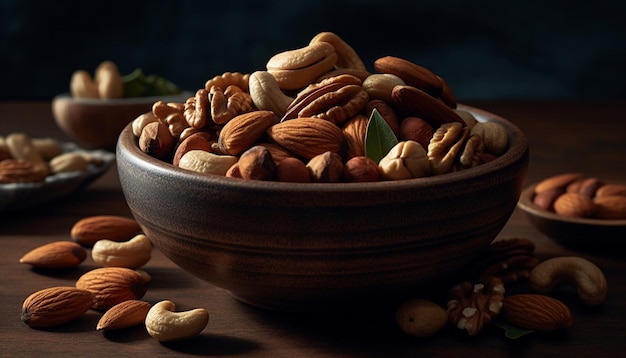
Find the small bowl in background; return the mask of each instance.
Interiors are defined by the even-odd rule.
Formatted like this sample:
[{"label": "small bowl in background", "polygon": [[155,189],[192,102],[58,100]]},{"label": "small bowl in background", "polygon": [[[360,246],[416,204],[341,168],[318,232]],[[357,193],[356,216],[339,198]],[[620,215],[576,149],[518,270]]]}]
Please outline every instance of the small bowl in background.
[{"label": "small bowl in background", "polygon": [[97,99],[74,98],[68,93],[57,95],[52,102],[52,111],[56,122],[60,129],[79,145],[88,149],[102,149],[114,151],[117,140],[124,127],[140,115],[151,110],[154,103],[160,100],[167,102],[179,102],[184,103],[192,94],[187,91],[177,95],[108,99],[107,100]]},{"label": "small bowl in background", "polygon": [[518,203],[518,207],[525,213],[531,223],[541,232],[555,241],[564,245],[591,251],[607,251],[615,248],[623,243],[626,236],[626,220],[615,220],[584,218],[578,218],[566,217],[541,208],[533,204],[534,189],[536,184],[533,184],[523,190]]}]

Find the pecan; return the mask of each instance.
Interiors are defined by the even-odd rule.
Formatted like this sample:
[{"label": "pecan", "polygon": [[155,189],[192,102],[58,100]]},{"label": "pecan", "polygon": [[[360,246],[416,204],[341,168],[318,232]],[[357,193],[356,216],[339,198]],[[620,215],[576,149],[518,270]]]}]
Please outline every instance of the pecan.
[{"label": "pecan", "polygon": [[290,105],[282,119],[283,121],[299,117],[314,117],[328,120],[336,124],[342,123],[347,119],[352,117],[364,108],[370,98],[361,86],[361,80],[355,76],[349,75],[340,75],[334,77],[328,78],[318,83],[311,84],[301,91]]},{"label": "pecan", "polygon": [[45,179],[49,172],[48,168],[43,163],[37,163],[25,160],[10,159],[6,159],[0,162],[0,183],[6,184],[7,183],[22,183],[39,182]]},{"label": "pecan", "polygon": [[472,266],[477,277],[481,282],[485,282],[491,277],[495,277],[501,280],[505,284],[510,284],[529,277],[531,270],[541,261],[534,255],[535,245],[531,240],[522,238],[513,238],[493,242],[474,262]]},{"label": "pecan", "polygon": [[499,278],[492,277],[485,283],[472,284],[469,280],[451,288],[450,298],[447,304],[447,308],[450,320],[457,328],[467,331],[468,335],[473,336],[479,333],[483,326],[499,315],[502,305],[505,290],[503,282]]},{"label": "pecan", "polygon": [[432,173],[438,175],[450,172],[454,165],[468,136],[469,132],[467,128],[460,123],[456,122],[443,123],[435,132],[428,146],[428,157],[430,162]]}]

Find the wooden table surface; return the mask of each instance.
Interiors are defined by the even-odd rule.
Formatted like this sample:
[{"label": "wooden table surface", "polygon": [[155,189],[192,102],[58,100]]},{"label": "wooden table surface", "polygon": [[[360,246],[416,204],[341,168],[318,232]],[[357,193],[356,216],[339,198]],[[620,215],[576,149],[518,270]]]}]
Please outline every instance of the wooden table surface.
[{"label": "wooden table surface", "polygon": [[[92,310],[76,321],[51,329],[32,329],[20,320],[21,304],[30,293],[49,286],[70,285],[83,273],[96,267],[90,257],[76,269],[55,272],[35,270],[17,261],[23,254],[39,245],[58,240],[69,240],[71,226],[82,217],[107,214],[131,216],[122,194],[115,166],[84,190],[49,204],[21,212],[0,214],[0,357],[60,356],[150,356],[356,357],[475,356],[549,356],[612,357],[621,354],[626,346],[626,256],[622,251],[609,248],[599,252],[585,252],[559,245],[537,231],[520,211],[516,210],[498,238],[524,237],[535,241],[537,255],[543,258],[567,255],[582,256],[596,263],[604,272],[608,280],[609,292],[604,305],[589,309],[578,302],[573,291],[565,301],[573,312],[573,325],[567,330],[551,334],[532,334],[516,340],[506,339],[501,329],[491,326],[472,338],[450,326],[433,337],[420,339],[401,334],[393,320],[393,308],[374,305],[350,313],[286,314],[265,311],[237,302],[226,292],[200,280],[185,272],[154,249],[152,261],[142,268],[153,277],[144,299],[154,303],[167,298],[176,303],[178,311],[204,306],[210,313],[209,325],[199,336],[186,341],[162,344],[151,338],[141,326],[118,331],[104,332],[94,330],[100,314]],[[530,162],[527,184],[557,173],[576,171],[610,180],[626,182],[626,101],[516,101],[496,102],[482,101],[468,103],[508,118],[525,132],[530,145]],[[33,102],[0,102],[0,135],[21,131],[35,137],[52,137],[68,141],[52,120],[49,101]]]}]

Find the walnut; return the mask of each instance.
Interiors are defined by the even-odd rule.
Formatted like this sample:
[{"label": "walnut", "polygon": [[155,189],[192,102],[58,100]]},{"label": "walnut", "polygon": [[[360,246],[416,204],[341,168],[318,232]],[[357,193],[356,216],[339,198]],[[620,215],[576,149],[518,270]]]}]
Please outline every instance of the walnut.
[{"label": "walnut", "polygon": [[447,304],[447,310],[449,315],[449,319],[457,328],[467,331],[468,335],[473,336],[479,333],[485,324],[489,323],[494,318],[498,316],[502,307],[502,302],[505,290],[503,282],[499,278],[492,277],[485,283],[472,284],[469,280],[453,287],[450,292],[450,298]]},{"label": "walnut", "polygon": [[435,130],[428,146],[428,156],[432,172],[435,175],[448,173],[453,169],[457,159],[460,155],[465,142],[468,138],[469,132],[468,128],[459,122],[450,122],[443,124]]},{"label": "walnut", "polygon": [[235,85],[244,91],[248,92],[250,74],[243,74],[239,72],[225,72],[221,75],[218,75],[206,81],[205,86],[205,91],[210,91],[212,87],[226,88],[230,85]]},{"label": "walnut", "polygon": [[196,93],[194,97],[189,97],[185,103],[184,110],[184,117],[187,122],[191,127],[199,129],[204,127],[206,125],[209,114],[209,92],[205,89],[199,89]]},{"label": "walnut", "polygon": [[225,124],[231,119],[238,115],[250,112],[253,108],[253,104],[251,96],[236,85],[229,85],[223,92],[220,87],[214,86],[209,90],[210,112],[212,121],[217,124]]},{"label": "walnut", "polygon": [[158,101],[152,105],[152,112],[159,122],[165,125],[174,138],[179,138],[181,133],[189,126],[183,115],[185,105],[182,103]]},{"label": "walnut", "polygon": [[495,277],[501,280],[506,284],[514,283],[523,279],[528,279],[530,272],[540,261],[534,254],[535,245],[531,240],[522,238],[512,238],[493,242],[484,253],[477,258],[472,265],[475,273],[480,281],[484,282],[491,277]]}]

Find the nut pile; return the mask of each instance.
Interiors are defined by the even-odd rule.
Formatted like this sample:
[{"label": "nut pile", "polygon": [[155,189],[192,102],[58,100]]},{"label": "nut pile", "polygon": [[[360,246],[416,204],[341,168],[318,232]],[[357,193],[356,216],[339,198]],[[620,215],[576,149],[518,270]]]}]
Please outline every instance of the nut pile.
[{"label": "nut pile", "polygon": [[209,314],[203,307],[176,313],[174,303],[167,299],[153,304],[141,299],[146,294],[151,277],[147,272],[138,269],[150,260],[152,245],[135,220],[126,217],[102,215],[84,218],[75,223],[71,231],[72,241],[56,241],[35,248],[24,255],[19,262],[43,269],[58,269],[79,266],[86,258],[90,247],[92,260],[101,267],[90,270],[78,277],[74,286],[57,286],[45,288],[31,294],[23,301],[21,317],[23,322],[34,328],[47,328],[65,324],[82,316],[91,309],[103,313],[96,326],[96,330],[110,330],[126,328],[143,324],[150,335],[158,341],[169,341],[185,339],[198,335],[208,324]]},{"label": "nut pile", "polygon": [[61,173],[77,171],[86,171],[90,164],[101,165],[101,160],[86,152],[64,152],[59,142],[51,138],[32,138],[24,133],[11,133],[4,137],[0,136],[0,184],[17,183],[30,183],[43,181],[50,175]]},{"label": "nut pile", "polygon": [[93,76],[86,70],[77,70],[73,72],[70,82],[70,93],[73,98],[104,99],[102,100],[135,97],[178,94],[182,91],[174,84],[161,76],[155,75],[150,75],[146,76],[141,69],[137,68],[130,74],[123,76],[114,62],[110,61],[102,61],[96,68]]},{"label": "nut pile", "polygon": [[[448,323],[471,336],[479,334],[486,325],[493,324],[494,319],[499,318],[518,328],[532,331],[545,332],[566,328],[572,324],[572,316],[569,307],[561,301],[549,295],[552,290],[563,285],[575,285],[578,300],[584,305],[597,306],[604,302],[607,292],[607,284],[604,274],[595,264],[585,258],[574,256],[549,258],[542,261],[534,256],[534,243],[528,239],[514,238],[494,241],[487,250],[470,265],[472,277],[452,287],[445,308],[432,301],[419,298],[411,298],[402,303],[396,310],[396,321],[400,329],[410,336],[421,337],[431,336],[442,330]],[[507,295],[505,287],[510,286],[526,280],[532,292]]]},{"label": "nut pile", "polygon": [[580,173],[564,173],[544,179],[535,186],[533,199],[533,204],[545,210],[549,210],[565,217],[606,219],[610,220],[621,219],[626,219],[626,185],[620,184],[607,183],[599,177],[587,177]]},{"label": "nut pile", "polygon": [[[304,47],[279,53],[269,59],[264,70],[251,73],[227,72],[212,78],[184,103],[157,101],[152,110],[137,117],[132,126],[141,150],[154,157],[188,170],[245,179],[299,182],[357,182],[407,179],[442,174],[473,167],[494,159],[504,153],[508,146],[508,134],[503,126],[495,122],[478,122],[471,113],[458,109],[453,91],[441,77],[423,67],[402,58],[387,56],[374,61],[374,72],[370,72],[352,47],[333,32],[321,32]],[[383,159],[367,156],[365,144],[369,120],[376,109],[399,142]]]}]

